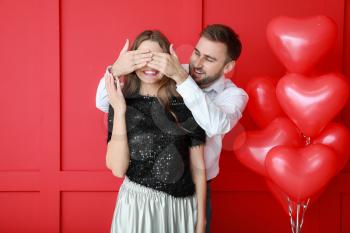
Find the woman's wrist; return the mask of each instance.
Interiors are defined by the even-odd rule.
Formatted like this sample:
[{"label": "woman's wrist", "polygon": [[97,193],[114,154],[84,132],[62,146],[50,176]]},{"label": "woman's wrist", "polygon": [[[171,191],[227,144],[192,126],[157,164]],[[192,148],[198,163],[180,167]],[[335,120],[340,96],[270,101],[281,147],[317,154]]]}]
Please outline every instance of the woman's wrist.
[{"label": "woman's wrist", "polygon": [[114,111],[114,118],[116,119],[120,119],[125,117],[125,111],[117,110],[118,111]]}]

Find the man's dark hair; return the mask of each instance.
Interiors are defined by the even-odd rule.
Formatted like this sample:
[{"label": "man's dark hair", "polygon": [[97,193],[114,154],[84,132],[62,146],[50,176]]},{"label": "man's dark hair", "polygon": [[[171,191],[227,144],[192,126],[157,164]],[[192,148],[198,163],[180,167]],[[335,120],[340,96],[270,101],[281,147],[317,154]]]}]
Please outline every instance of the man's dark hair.
[{"label": "man's dark hair", "polygon": [[211,24],[213,25],[209,25],[201,32],[200,36],[216,42],[220,42],[226,45],[227,49],[228,57],[231,60],[237,60],[241,54],[242,46],[241,42],[238,35],[229,27],[221,24]]}]

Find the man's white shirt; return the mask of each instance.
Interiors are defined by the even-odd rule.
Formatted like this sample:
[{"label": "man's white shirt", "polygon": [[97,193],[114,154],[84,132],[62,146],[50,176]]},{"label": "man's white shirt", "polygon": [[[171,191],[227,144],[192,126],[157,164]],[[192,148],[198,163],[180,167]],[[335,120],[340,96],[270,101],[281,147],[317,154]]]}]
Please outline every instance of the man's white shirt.
[{"label": "man's white shirt", "polygon": [[[239,88],[230,80],[222,76],[211,85],[209,87],[201,89],[189,75],[187,79],[176,87],[177,92],[182,96],[185,104],[190,110],[195,120],[206,132],[207,137],[204,149],[204,154],[207,180],[211,180],[217,176],[219,172],[219,162],[222,146],[222,139],[226,133],[230,131],[237,123],[242,116],[242,113],[248,101],[248,95],[243,89]],[[109,71],[110,65],[106,70],[105,74],[101,79],[98,86],[96,96],[96,107],[100,110],[107,113],[109,108],[109,102],[105,84],[105,78]],[[188,72],[188,65],[183,65],[183,66]]]}]

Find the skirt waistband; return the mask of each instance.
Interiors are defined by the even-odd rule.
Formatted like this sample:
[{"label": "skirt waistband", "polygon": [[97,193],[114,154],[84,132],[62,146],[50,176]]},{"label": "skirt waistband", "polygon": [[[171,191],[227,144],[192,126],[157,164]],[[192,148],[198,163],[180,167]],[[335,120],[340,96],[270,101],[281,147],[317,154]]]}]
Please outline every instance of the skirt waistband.
[{"label": "skirt waistband", "polygon": [[194,195],[186,197],[175,197],[171,195],[161,191],[159,191],[137,183],[132,181],[126,176],[120,188],[120,192],[125,191],[133,193],[138,194],[146,195],[150,197],[155,196],[155,197],[168,198],[177,199],[179,198],[184,199],[188,198],[190,199],[196,196]]}]

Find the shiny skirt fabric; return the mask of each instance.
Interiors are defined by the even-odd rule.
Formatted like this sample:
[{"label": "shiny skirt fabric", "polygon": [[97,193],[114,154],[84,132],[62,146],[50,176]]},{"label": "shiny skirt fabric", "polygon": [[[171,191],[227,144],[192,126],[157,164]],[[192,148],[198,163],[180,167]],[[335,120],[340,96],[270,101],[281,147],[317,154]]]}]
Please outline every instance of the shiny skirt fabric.
[{"label": "shiny skirt fabric", "polygon": [[167,194],[141,185],[131,181],[126,176],[118,194],[117,202],[113,217],[110,233],[194,233],[197,219],[197,204],[195,195],[183,198],[179,197],[177,198]]}]

